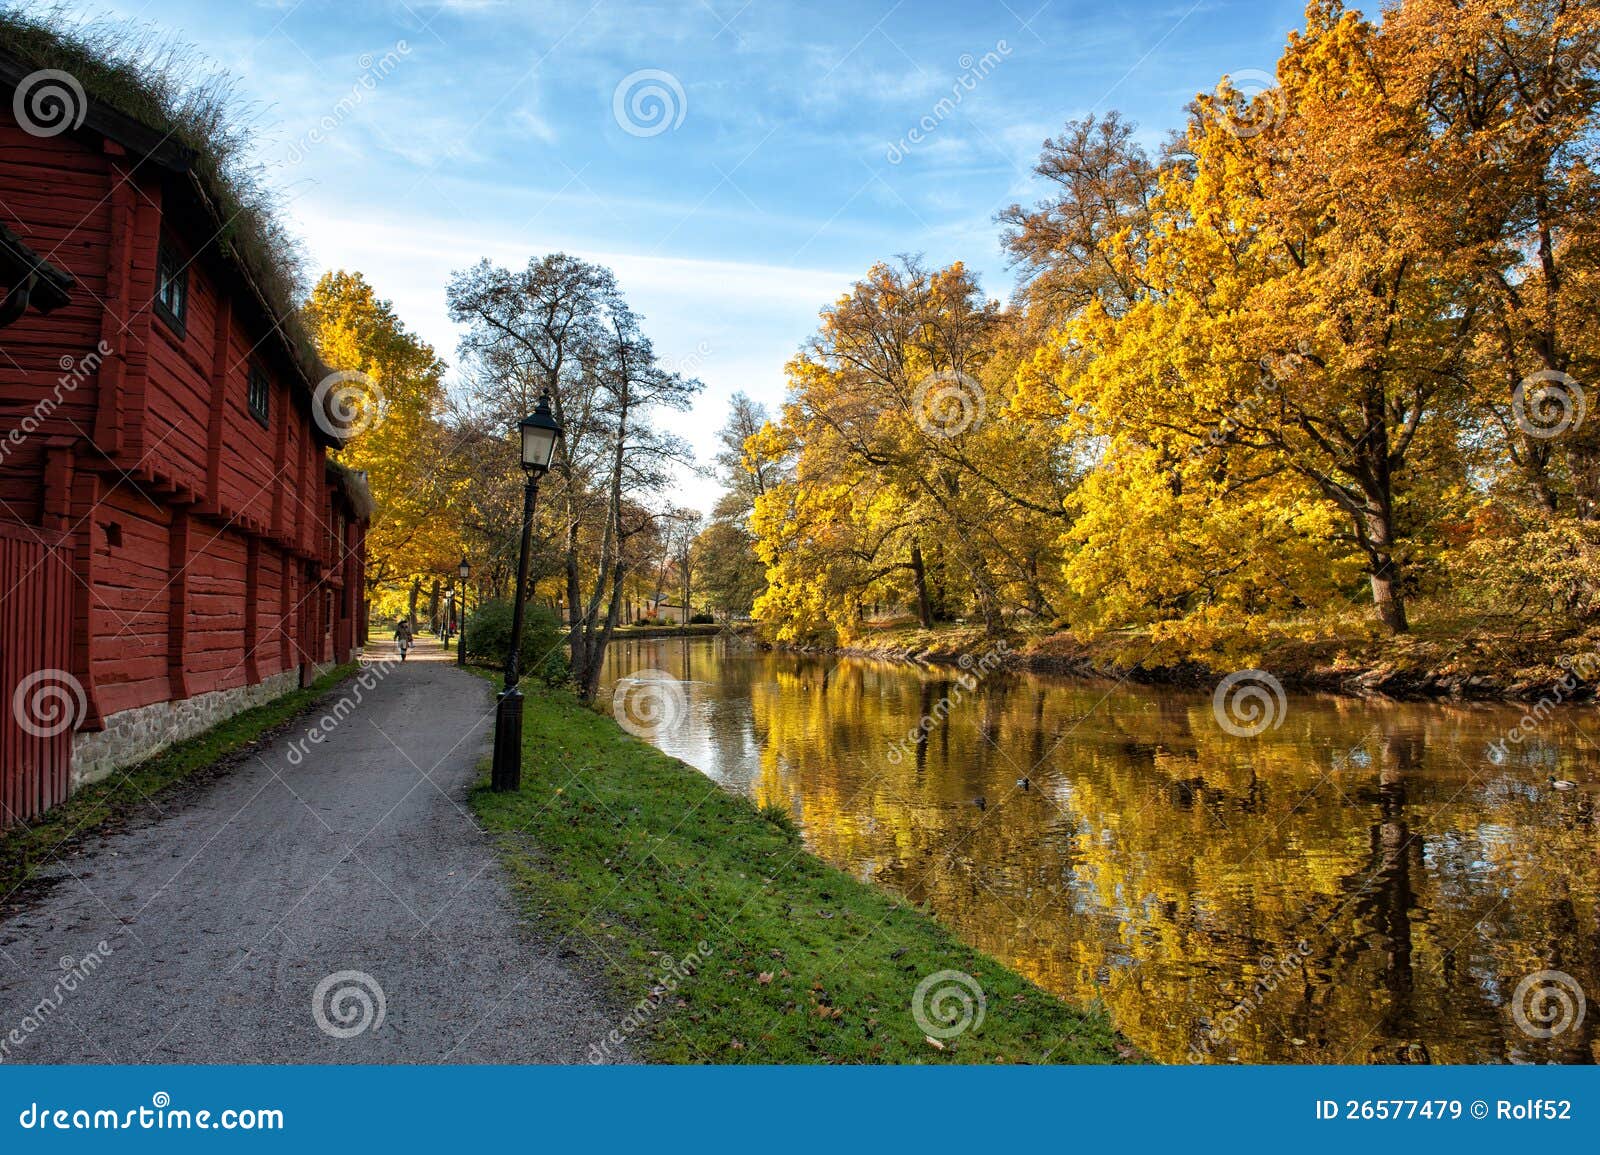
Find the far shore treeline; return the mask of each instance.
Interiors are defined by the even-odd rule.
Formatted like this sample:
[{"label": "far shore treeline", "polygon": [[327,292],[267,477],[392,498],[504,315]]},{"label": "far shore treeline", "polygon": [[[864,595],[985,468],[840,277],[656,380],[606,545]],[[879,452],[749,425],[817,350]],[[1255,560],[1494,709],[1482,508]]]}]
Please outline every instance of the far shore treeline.
[{"label": "far shore treeline", "polygon": [[834,641],[861,636],[877,608],[896,607],[925,626],[960,617],[991,631],[1022,625],[1103,637],[1131,629],[1197,657],[1333,638],[1393,647],[1410,631],[1535,640],[1553,654],[1596,620],[1600,526],[1600,194],[1596,173],[1600,7],[1542,0],[1406,0],[1373,19],[1334,3],[1314,2],[1277,63],[1275,82],[1243,93],[1228,80],[1190,104],[1186,127],[1152,152],[1117,112],[1071,122],[1045,143],[1036,168],[1050,195],[999,214],[1000,233],[1019,275],[1011,305],[993,302],[962,263],[935,269],[908,257],[879,264],[822,313],[820,329],[789,366],[790,399],[744,443],[738,493],[766,579],[753,613],[779,641]]}]

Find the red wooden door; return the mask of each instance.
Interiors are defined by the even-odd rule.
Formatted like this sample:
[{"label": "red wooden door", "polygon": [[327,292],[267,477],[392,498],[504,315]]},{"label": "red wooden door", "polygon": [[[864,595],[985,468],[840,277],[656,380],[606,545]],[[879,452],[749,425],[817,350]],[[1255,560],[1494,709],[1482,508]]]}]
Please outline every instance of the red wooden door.
[{"label": "red wooden door", "polygon": [[70,536],[32,527],[0,523],[0,714],[0,828],[31,819],[65,799],[69,791],[73,733],[85,718],[87,703],[83,685],[71,671],[71,631],[72,585]]}]

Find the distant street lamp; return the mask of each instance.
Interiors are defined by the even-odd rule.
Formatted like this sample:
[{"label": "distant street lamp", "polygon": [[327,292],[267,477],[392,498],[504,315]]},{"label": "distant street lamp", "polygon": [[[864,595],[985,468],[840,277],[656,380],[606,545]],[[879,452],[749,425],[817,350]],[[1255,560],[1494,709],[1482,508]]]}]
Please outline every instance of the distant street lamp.
[{"label": "distant street lamp", "polygon": [[457,651],[457,664],[465,667],[466,657],[464,644],[466,623],[467,590],[471,569],[468,559],[464,554],[458,566],[458,574],[461,579]]},{"label": "distant street lamp", "polygon": [[520,788],[523,696],[518,688],[521,645],[533,517],[539,480],[549,468],[564,430],[551,413],[548,394],[542,396],[534,413],[524,418],[519,425],[521,437],[521,463],[526,474],[518,576],[515,588],[511,642],[505,670],[505,687],[498,700],[491,780],[492,789],[497,792],[515,791]]}]

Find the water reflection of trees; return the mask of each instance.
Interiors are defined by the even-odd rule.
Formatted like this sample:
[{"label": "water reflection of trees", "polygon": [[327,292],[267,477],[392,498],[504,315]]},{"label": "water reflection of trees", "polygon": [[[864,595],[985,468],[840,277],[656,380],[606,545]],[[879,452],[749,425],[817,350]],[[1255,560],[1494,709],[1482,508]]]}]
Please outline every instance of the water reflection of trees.
[{"label": "water reflection of trees", "polygon": [[[1375,704],[1335,698],[1295,698],[1281,727],[1253,740],[1229,736],[1216,725],[1207,695],[997,675],[945,711],[937,705],[961,687],[954,674],[879,663],[747,654],[717,655],[696,649],[694,676],[728,699],[751,704],[740,725],[760,739],[754,795],[792,808],[819,854],[925,902],[974,943],[1074,1001],[1103,1000],[1125,1033],[1158,1060],[1183,1062],[1211,1030],[1227,1029],[1208,1049],[1213,1059],[1324,1062],[1594,1061],[1596,1014],[1555,1040],[1531,1040],[1516,1028],[1506,1004],[1521,977],[1544,967],[1566,970],[1600,998],[1597,921],[1600,881],[1596,816],[1587,796],[1550,794],[1544,775],[1593,757],[1592,748],[1554,728],[1517,758],[1496,766],[1487,751],[1518,714],[1463,705]],[[926,716],[934,720],[895,760],[888,751]]]}]

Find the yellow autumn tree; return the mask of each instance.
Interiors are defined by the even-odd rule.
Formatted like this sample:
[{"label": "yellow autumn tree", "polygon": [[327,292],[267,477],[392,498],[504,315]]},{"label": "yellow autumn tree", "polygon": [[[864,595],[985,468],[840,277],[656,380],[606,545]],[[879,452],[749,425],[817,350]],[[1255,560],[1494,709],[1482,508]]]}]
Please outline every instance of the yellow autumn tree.
[{"label": "yellow autumn tree", "polygon": [[[1406,631],[1405,568],[1425,515],[1417,497],[1436,502],[1440,474],[1447,473],[1452,430],[1436,429],[1465,399],[1460,380],[1471,336],[1473,269],[1451,246],[1453,220],[1427,207],[1443,176],[1427,109],[1393,95],[1385,81],[1386,58],[1376,26],[1334,4],[1317,4],[1279,62],[1279,85],[1247,102],[1227,85],[1196,101],[1185,144],[1190,162],[1165,169],[1147,247],[1133,275],[1147,288],[1136,304],[1116,315],[1095,302],[1061,334],[1073,352],[1058,383],[1064,419],[1108,440],[1105,466],[1126,483],[1115,504],[1132,488],[1177,517],[1186,502],[1199,516],[1200,564],[1190,596],[1245,611],[1307,600],[1302,576],[1334,582],[1352,554],[1361,560],[1378,616],[1392,632]],[[1073,560],[1080,580],[1092,576],[1095,555],[1127,539],[1122,518],[1100,533],[1091,490],[1087,518],[1074,532],[1090,558]],[[1230,595],[1212,579],[1250,577]]]},{"label": "yellow autumn tree", "polygon": [[822,315],[820,329],[789,367],[791,393],[780,434],[795,448],[795,478],[763,497],[754,523],[771,586],[757,606],[757,617],[779,623],[780,632],[850,631],[866,605],[887,603],[911,607],[924,626],[969,613],[997,633],[1011,605],[1047,619],[1059,567],[1046,554],[1064,516],[1062,496],[1069,467],[1056,454],[1053,432],[1008,425],[1001,419],[1010,399],[1010,366],[1018,357],[997,303],[984,297],[972,275],[960,263],[938,271],[906,260],[876,266]]},{"label": "yellow autumn tree", "polygon": [[414,591],[421,580],[452,573],[463,549],[456,521],[447,511],[457,504],[468,481],[452,463],[453,436],[444,423],[444,365],[430,346],[408,330],[359,272],[328,272],[317,283],[303,309],[310,331],[326,364],[347,376],[332,384],[336,402],[355,414],[356,434],[338,453],[340,463],[366,473],[376,507],[367,538],[367,579],[369,596],[384,587],[409,586]]},{"label": "yellow autumn tree", "polygon": [[798,468],[757,510],[758,546],[772,583],[760,615],[782,632],[850,631],[863,603],[897,599],[925,622],[972,615],[989,630],[1046,623],[1109,631],[1132,627],[1205,654],[1230,639],[1246,651],[1265,639],[1404,635],[1418,610],[1463,625],[1473,610],[1513,610],[1574,633],[1600,620],[1600,419],[1592,387],[1600,378],[1600,157],[1600,8],[1557,0],[1402,0],[1366,17],[1335,0],[1313,0],[1278,61],[1274,84],[1248,97],[1226,79],[1190,103],[1184,130],[1152,154],[1118,113],[1071,122],[1044,143],[1036,170],[1047,195],[1001,212],[1002,240],[1020,275],[1010,307],[984,300],[962,267],[879,264],[831,308],[790,372],[791,396],[780,425]]}]

